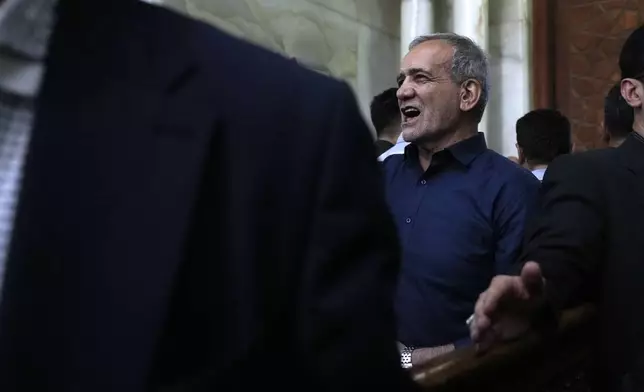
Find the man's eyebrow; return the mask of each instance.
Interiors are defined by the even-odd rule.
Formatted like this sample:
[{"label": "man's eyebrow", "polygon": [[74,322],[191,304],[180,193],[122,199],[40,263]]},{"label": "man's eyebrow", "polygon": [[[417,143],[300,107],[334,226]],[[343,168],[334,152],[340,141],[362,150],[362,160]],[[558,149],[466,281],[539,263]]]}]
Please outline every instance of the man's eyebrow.
[{"label": "man's eyebrow", "polygon": [[430,73],[427,69],[419,68],[409,68],[399,73],[396,80],[399,81],[408,75],[414,75],[420,73]]},{"label": "man's eyebrow", "polygon": [[406,71],[406,72],[409,76],[410,75],[421,73],[430,73],[429,70],[422,68],[411,68]]}]

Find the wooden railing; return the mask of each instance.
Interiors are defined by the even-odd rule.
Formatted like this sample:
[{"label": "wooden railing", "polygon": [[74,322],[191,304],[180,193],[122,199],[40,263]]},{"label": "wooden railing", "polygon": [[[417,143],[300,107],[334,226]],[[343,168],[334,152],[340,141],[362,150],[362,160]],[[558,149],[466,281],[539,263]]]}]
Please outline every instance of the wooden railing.
[{"label": "wooden railing", "polygon": [[424,365],[412,371],[412,377],[423,387],[434,392],[442,391],[446,392],[476,390],[503,392],[507,391],[536,392],[570,391],[577,392],[588,391],[587,371],[591,357],[589,346],[593,328],[594,308],[588,304],[565,312],[562,316],[555,334],[550,334],[547,338],[535,332],[530,333],[516,341],[497,346],[484,354],[479,354],[472,348],[460,349],[433,359]]}]

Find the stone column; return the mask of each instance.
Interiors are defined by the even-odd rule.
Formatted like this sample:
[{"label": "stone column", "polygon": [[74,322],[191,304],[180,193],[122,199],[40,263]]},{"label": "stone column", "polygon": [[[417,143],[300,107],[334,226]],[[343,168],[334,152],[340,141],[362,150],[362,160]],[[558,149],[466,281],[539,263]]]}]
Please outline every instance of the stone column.
[{"label": "stone column", "polygon": [[[454,32],[461,35],[469,37],[475,42],[487,53],[489,48],[488,39],[488,0],[453,0],[453,18]],[[485,114],[479,126],[479,130],[487,134],[487,113]]]},{"label": "stone column", "polygon": [[434,32],[434,17],[433,0],[401,0],[401,7],[400,40],[401,58],[407,53],[409,45],[413,39],[420,35],[427,34]]}]

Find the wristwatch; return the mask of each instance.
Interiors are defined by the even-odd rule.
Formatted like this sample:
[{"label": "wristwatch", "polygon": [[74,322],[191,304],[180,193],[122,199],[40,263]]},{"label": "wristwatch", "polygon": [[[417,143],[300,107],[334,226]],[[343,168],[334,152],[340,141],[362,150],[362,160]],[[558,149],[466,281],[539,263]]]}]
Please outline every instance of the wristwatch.
[{"label": "wristwatch", "polygon": [[415,349],[413,346],[405,346],[401,351],[401,367],[404,369],[410,369],[412,366],[412,354]]}]

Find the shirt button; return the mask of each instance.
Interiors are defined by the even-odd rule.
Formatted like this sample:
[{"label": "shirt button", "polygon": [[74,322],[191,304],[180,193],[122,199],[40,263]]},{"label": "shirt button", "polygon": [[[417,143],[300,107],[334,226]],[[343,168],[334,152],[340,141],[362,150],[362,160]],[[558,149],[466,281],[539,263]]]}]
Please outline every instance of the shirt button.
[{"label": "shirt button", "polygon": [[424,185],[428,182],[424,179],[419,182],[423,185]]},{"label": "shirt button", "polygon": [[406,218],[405,222],[408,224],[412,222],[412,220],[409,216],[408,218]]}]

